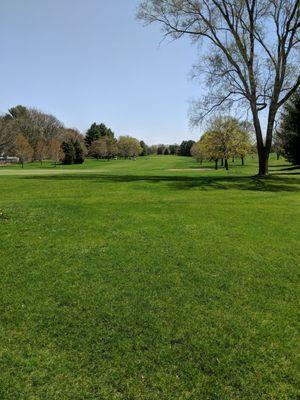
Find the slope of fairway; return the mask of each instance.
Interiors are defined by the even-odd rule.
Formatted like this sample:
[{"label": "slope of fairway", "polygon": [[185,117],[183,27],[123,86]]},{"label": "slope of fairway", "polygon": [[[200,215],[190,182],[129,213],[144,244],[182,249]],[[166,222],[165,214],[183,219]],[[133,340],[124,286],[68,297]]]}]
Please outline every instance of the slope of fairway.
[{"label": "slope of fairway", "polygon": [[169,156],[140,158],[136,160],[98,161],[89,160],[82,166],[27,165],[19,176],[20,167],[0,168],[0,235],[1,280],[0,285],[0,399],[79,400],[83,399],[208,400],[297,399],[297,338],[300,251],[299,245],[300,197],[300,170],[291,168],[281,160],[271,162],[272,176],[261,181],[254,177],[257,166],[255,160],[249,159],[243,168],[237,160],[231,171],[199,171],[199,164],[189,158]]}]

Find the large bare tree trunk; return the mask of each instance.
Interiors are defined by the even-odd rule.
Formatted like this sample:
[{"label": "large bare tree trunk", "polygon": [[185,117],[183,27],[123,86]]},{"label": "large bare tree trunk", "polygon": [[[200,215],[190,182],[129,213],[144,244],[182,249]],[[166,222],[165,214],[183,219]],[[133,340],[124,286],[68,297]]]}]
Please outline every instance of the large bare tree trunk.
[{"label": "large bare tree trunk", "polygon": [[259,161],[259,170],[258,175],[262,177],[267,176],[269,171],[268,168],[269,153],[270,153],[272,137],[273,126],[270,122],[270,116],[269,118],[267,131],[267,135],[268,140],[266,140],[266,146],[264,143],[261,126],[256,106],[252,106],[252,110],[253,120],[256,136],[257,148],[258,157]]},{"label": "large bare tree trunk", "polygon": [[259,161],[259,176],[267,176],[269,171],[268,169],[269,153],[268,154],[265,147],[264,147],[259,151],[258,155]]}]

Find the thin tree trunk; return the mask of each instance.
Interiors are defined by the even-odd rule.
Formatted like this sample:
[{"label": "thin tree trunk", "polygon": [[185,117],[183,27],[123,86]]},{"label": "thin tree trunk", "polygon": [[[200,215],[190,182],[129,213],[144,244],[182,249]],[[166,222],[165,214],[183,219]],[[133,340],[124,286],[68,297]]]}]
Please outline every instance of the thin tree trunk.
[{"label": "thin tree trunk", "polygon": [[221,162],[221,167],[225,166],[224,165],[224,159],[222,157]]},{"label": "thin tree trunk", "polygon": [[229,167],[228,164],[228,160],[226,157],[225,160],[224,165],[226,170],[228,171]]},{"label": "thin tree trunk", "polygon": [[244,157],[241,157],[242,166],[244,166]]},{"label": "thin tree trunk", "polygon": [[280,158],[280,154],[277,153],[277,160],[281,159]]},{"label": "thin tree trunk", "polygon": [[215,162],[215,169],[218,170],[218,159],[216,159]]}]

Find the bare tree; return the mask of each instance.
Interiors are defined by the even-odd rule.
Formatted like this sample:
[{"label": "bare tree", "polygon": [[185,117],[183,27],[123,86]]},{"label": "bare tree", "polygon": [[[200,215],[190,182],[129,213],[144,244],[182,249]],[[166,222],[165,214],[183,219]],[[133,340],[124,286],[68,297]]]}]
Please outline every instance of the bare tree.
[{"label": "bare tree", "polygon": [[[236,102],[248,106],[251,112],[256,135],[257,148],[259,159],[259,174],[263,176],[268,174],[268,161],[272,143],[272,139],[276,115],[281,106],[287,101],[300,85],[299,48],[300,38],[299,34],[300,22],[300,0],[144,0],[139,7],[138,17],[148,23],[158,22],[163,25],[165,35],[177,39],[187,35],[197,42],[202,39],[210,44],[205,71],[210,86],[209,93],[202,102],[198,103],[198,121],[202,120],[207,115],[222,106],[230,107]],[[267,123],[265,133],[262,126],[262,112],[267,115]]]},{"label": "bare tree", "polygon": [[16,154],[19,158],[22,165],[22,169],[24,167],[24,163],[31,161],[34,153],[33,149],[30,145],[29,141],[27,139],[24,135],[18,135],[16,139],[16,145],[15,143],[16,149]]},{"label": "bare tree", "polygon": [[63,158],[63,152],[61,146],[61,144],[58,139],[54,138],[49,142],[48,147],[48,152],[47,157],[48,155],[49,159],[53,161],[55,165],[56,166],[59,161]]},{"label": "bare tree", "polygon": [[9,153],[13,151],[15,145],[16,135],[13,125],[8,121],[4,119],[6,118],[0,117],[0,155],[3,153],[8,155]]},{"label": "bare tree", "polygon": [[43,140],[39,140],[36,145],[35,153],[34,155],[36,160],[40,161],[41,166],[43,162],[46,158],[48,153],[48,149],[46,144]]}]

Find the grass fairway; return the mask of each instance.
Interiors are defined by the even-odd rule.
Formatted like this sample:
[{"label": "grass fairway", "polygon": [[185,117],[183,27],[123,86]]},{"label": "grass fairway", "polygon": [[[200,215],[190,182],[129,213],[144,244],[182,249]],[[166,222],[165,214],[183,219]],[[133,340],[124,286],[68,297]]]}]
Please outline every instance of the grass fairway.
[{"label": "grass fairway", "polygon": [[258,168],[253,160],[248,160],[246,167],[235,166],[229,171],[198,171],[199,165],[193,159],[170,156],[162,156],[132,161],[88,161],[82,166],[52,168],[46,163],[42,169],[36,164],[28,166],[21,173],[19,168],[0,168],[0,205],[5,215],[0,220],[0,259],[1,266],[0,295],[0,400],[39,399],[160,400],[299,399],[296,365],[299,280],[300,171],[287,168],[283,160],[271,162],[274,175],[262,181],[252,178]]}]

